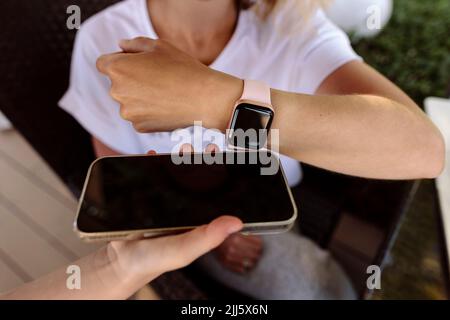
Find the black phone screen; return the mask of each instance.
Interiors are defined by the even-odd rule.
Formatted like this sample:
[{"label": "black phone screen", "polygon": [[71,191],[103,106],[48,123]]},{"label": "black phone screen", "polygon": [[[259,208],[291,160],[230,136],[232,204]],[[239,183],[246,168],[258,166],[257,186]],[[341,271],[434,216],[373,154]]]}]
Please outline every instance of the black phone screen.
[{"label": "black phone screen", "polygon": [[175,164],[170,155],[110,157],[97,160],[92,166],[81,202],[77,223],[78,229],[83,232],[103,232],[131,230],[196,226],[208,223],[222,215],[230,215],[237,216],[245,223],[285,221],[291,219],[295,210],[287,185],[280,169],[274,174],[262,174],[261,169],[274,164],[262,164],[262,161],[229,164],[229,160],[224,164],[209,164],[202,160],[194,160],[194,155],[190,155],[191,164]]}]

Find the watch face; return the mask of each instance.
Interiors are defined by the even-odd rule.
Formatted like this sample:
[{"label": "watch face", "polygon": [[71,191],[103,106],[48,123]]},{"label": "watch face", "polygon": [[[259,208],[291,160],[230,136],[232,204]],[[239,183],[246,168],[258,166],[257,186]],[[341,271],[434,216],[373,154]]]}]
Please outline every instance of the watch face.
[{"label": "watch face", "polygon": [[232,118],[228,135],[228,143],[233,146],[248,149],[260,149],[266,144],[267,138],[267,133],[270,127],[274,113],[272,109],[265,107],[246,103],[242,103],[236,107]]}]

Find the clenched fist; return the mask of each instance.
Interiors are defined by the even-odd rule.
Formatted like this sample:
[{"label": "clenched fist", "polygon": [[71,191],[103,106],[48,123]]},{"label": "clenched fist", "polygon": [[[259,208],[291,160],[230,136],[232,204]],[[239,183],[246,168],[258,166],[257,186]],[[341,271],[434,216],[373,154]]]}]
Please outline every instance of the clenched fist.
[{"label": "clenched fist", "polygon": [[119,44],[124,52],[104,55],[97,60],[97,69],[111,79],[111,97],[120,103],[120,113],[122,118],[131,122],[136,130],[140,132],[167,131],[192,125],[194,121],[203,121],[205,127],[214,128],[221,130],[225,129],[235,101],[239,98],[242,92],[243,81],[232,76],[211,69],[165,41],[140,37],[132,40],[124,40]]}]

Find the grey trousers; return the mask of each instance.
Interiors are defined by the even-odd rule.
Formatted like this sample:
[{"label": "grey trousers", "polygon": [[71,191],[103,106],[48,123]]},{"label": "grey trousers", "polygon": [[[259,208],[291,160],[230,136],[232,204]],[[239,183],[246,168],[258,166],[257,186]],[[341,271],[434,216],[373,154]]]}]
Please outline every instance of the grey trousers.
[{"label": "grey trousers", "polygon": [[284,234],[263,236],[264,247],[262,257],[254,269],[248,273],[243,275],[234,273],[223,267],[211,252],[197,260],[196,264],[212,277],[227,286],[256,299],[287,299],[291,300],[298,299],[356,299],[356,294],[346,274],[328,252],[323,250],[311,241],[292,231]]}]

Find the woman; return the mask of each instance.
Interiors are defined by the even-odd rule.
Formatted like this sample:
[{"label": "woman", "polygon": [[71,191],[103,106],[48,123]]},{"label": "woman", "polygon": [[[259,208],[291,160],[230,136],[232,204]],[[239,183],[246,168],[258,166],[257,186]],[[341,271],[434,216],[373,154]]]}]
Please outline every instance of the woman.
[{"label": "woman", "polygon": [[[173,147],[168,131],[192,125],[195,120],[202,120],[204,127],[225,130],[234,103],[242,93],[242,79],[262,80],[271,86],[275,117],[272,128],[279,130],[280,140],[277,146],[282,153],[301,161],[342,173],[372,178],[406,179],[437,176],[443,165],[443,142],[439,132],[412,101],[397,87],[364,63],[353,51],[346,35],[330,22],[319,8],[321,1],[305,0],[236,1],[232,0],[203,1],[197,0],[127,0],[104,11],[85,22],[77,36],[72,64],[71,87],[60,102],[61,106],[75,117],[93,136],[93,143],[98,155],[125,153],[142,153],[149,147],[159,152],[171,151]],[[207,269],[222,281],[258,298],[277,298],[350,297],[342,272],[316,248],[305,239],[288,234],[281,238],[265,239],[264,252],[262,238],[237,235],[229,238],[218,250],[219,261],[231,272],[223,269],[213,260],[207,261]],[[261,290],[264,275],[273,274],[278,250],[296,247],[285,259],[290,261],[294,279],[280,275],[280,289],[294,283],[292,290],[274,290],[273,281],[267,285],[268,290]],[[307,288],[330,273],[339,274],[341,293],[339,288],[332,292],[324,285],[305,292],[299,282]],[[300,170],[297,162],[286,157],[281,159],[291,185],[300,181]],[[96,74],[95,61],[99,55],[120,50],[127,52],[103,57],[98,62],[99,69],[110,77],[112,83],[111,92],[109,79]],[[156,41],[142,38],[133,41],[124,41],[117,48],[118,41],[139,36],[164,39]],[[316,274],[308,274],[301,268],[314,270]],[[120,115],[134,125],[124,123]],[[247,277],[232,273],[248,273]]]}]

